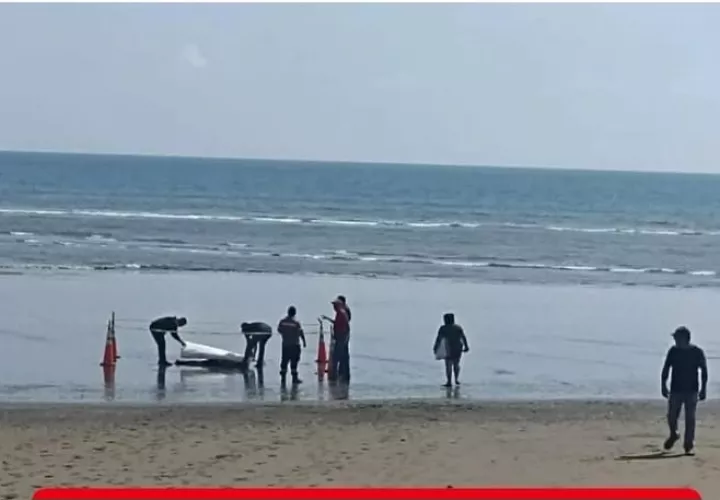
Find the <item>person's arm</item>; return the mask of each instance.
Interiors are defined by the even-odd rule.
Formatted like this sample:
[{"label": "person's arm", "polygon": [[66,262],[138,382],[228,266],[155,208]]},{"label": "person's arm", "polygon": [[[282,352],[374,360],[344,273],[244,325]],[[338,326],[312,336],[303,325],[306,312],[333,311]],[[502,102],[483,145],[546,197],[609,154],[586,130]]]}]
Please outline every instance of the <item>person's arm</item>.
[{"label": "person's arm", "polygon": [[306,338],[305,337],[304,332],[301,326],[298,323],[299,334],[301,341],[302,339],[303,347],[306,348],[307,348]]},{"label": "person's arm", "polygon": [[178,332],[178,328],[180,327],[177,322],[177,318],[175,321],[174,328],[169,332],[172,337],[184,347],[185,347],[185,343],[180,337]]},{"label": "person's arm", "polygon": [[669,393],[667,386],[667,382],[672,364],[672,355],[673,349],[671,348],[667,353],[663,367],[661,375],[661,392],[663,396],[667,398]]},{"label": "person's arm", "polygon": [[708,378],[708,372],[706,359],[704,351],[700,350],[700,360],[701,382],[701,389],[699,394],[699,398],[701,401],[706,399]]},{"label": "person's arm", "polygon": [[169,332],[172,337],[184,347],[185,347],[186,344],[185,343],[180,337],[177,330],[173,330]]},{"label": "person's arm", "polygon": [[334,319],[329,317],[325,315],[324,315],[321,317],[329,322],[330,322],[334,325],[335,324],[335,320]]},{"label": "person's arm", "polygon": [[469,350],[469,345],[466,336],[462,327],[458,327],[462,343],[463,343],[463,350],[466,352],[470,351]]}]

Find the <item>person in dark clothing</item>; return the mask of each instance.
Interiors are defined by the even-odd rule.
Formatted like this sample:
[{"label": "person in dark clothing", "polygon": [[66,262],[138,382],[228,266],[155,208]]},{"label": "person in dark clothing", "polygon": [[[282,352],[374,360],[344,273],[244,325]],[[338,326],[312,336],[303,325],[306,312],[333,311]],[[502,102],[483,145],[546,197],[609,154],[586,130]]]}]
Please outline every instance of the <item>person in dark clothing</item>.
[{"label": "person in dark clothing", "polygon": [[249,367],[257,349],[256,368],[262,368],[264,361],[265,349],[266,345],[272,334],[272,328],[264,322],[257,322],[247,323],[245,322],[241,324],[241,332],[246,336],[246,346],[244,354],[244,363]]},{"label": "person in dark clothing", "polygon": [[295,385],[302,383],[298,375],[298,364],[300,360],[301,352],[301,340],[303,349],[307,347],[306,341],[301,324],[297,321],[296,316],[297,312],[295,306],[289,306],[286,317],[280,320],[277,329],[282,338],[282,347],[280,371],[281,383],[284,387],[286,383],[287,368],[289,363],[291,369],[292,383]]},{"label": "person in dark clothing", "polygon": [[344,304],[338,299],[334,299],[332,303],[335,313],[334,320],[324,315],[323,318],[329,321],[333,324],[333,337],[329,373],[328,377],[330,381],[335,381],[340,377],[344,382],[349,383],[350,379],[349,358],[349,343],[350,329],[348,315]]},{"label": "person in dark clothing", "polygon": [[162,366],[169,366],[172,364],[167,361],[166,354],[166,347],[165,334],[168,333],[185,348],[185,343],[180,337],[178,333],[178,328],[185,326],[187,322],[186,318],[182,317],[169,316],[156,319],[150,325],[149,329],[158,349],[158,364]]},{"label": "person in dark clothing", "polygon": [[[697,401],[705,401],[708,378],[707,362],[704,352],[700,347],[691,344],[691,332],[685,327],[678,327],[673,334],[675,345],[670,348],[667,353],[661,375],[661,390],[663,397],[668,398],[668,405],[667,420],[669,428],[669,436],[664,443],[664,450],[670,450],[679,439],[678,428],[679,415],[684,406],[685,416],[684,449],[686,454],[691,454],[694,446]],[[667,380],[672,370],[672,375],[669,392],[667,386]],[[698,370],[700,374],[700,384],[698,380]]]},{"label": "person in dark clothing", "polygon": [[445,364],[446,380],[445,387],[451,387],[452,374],[454,373],[455,384],[459,386],[460,360],[463,352],[468,352],[469,350],[467,339],[461,326],[455,323],[455,318],[453,313],[447,313],[443,315],[444,324],[439,328],[434,345],[433,351],[437,352],[441,342],[445,341]]}]

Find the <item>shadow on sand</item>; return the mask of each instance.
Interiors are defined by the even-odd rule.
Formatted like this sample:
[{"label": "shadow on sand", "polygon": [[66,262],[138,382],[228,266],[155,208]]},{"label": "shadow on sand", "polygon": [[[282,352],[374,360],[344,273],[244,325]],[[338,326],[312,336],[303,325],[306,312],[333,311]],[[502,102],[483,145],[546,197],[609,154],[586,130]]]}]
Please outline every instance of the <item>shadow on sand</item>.
[{"label": "shadow on sand", "polygon": [[655,452],[639,454],[623,455],[616,458],[615,460],[620,461],[650,460],[662,459],[679,458],[689,456],[683,453],[672,453],[664,451],[655,451]]}]

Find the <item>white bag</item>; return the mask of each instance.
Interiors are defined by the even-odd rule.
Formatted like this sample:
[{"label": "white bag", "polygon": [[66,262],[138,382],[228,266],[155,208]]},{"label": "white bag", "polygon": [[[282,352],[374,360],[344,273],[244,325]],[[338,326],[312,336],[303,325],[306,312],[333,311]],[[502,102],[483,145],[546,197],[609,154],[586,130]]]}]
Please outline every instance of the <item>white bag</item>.
[{"label": "white bag", "polygon": [[443,338],[439,343],[437,348],[434,352],[436,361],[437,360],[444,360],[447,356],[447,343],[445,338]]}]

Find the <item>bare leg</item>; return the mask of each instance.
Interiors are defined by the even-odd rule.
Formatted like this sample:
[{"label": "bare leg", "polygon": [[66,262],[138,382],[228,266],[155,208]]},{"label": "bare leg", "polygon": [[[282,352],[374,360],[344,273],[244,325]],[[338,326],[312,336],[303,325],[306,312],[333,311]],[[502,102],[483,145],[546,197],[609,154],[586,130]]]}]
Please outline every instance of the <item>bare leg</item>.
[{"label": "bare leg", "polygon": [[460,363],[459,359],[453,361],[453,368],[455,383],[456,385],[460,385],[459,379],[460,369]]},{"label": "bare leg", "polygon": [[451,359],[445,359],[445,364],[446,380],[445,387],[450,387],[451,385],[452,378],[453,362]]}]

